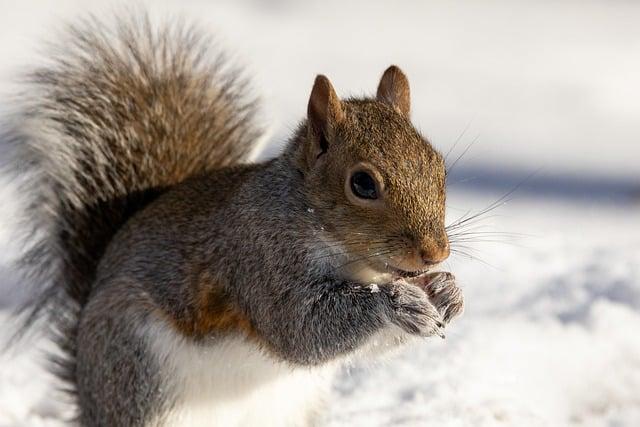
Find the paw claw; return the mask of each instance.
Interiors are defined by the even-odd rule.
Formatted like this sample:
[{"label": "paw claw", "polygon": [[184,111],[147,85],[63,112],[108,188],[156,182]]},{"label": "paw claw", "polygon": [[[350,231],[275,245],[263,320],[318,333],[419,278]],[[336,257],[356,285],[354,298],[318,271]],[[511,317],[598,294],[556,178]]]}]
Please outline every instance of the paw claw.
[{"label": "paw claw", "polygon": [[422,336],[430,336],[437,335],[443,338],[444,334],[445,321],[440,310],[430,301],[428,296],[424,291],[412,284],[396,282],[394,292],[394,304],[392,317],[392,321],[409,333]]},{"label": "paw claw", "polygon": [[445,324],[450,322],[453,318],[462,314],[464,302],[462,291],[456,284],[454,275],[448,272],[434,272],[421,277],[418,284],[427,294],[431,303],[436,307],[443,317]]}]

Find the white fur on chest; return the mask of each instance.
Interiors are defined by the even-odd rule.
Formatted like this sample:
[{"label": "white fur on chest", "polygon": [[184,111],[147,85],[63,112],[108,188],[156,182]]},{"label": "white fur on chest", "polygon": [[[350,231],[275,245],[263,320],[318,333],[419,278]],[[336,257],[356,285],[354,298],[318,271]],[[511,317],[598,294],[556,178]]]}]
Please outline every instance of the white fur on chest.
[{"label": "white fur on chest", "polygon": [[336,365],[311,368],[292,367],[265,354],[254,344],[241,337],[220,338],[208,344],[194,344],[167,327],[156,325],[152,334],[148,334],[150,349],[156,356],[164,377],[165,392],[175,404],[166,413],[162,414],[151,425],[162,426],[304,426],[309,416],[322,405],[324,395],[328,390]]}]

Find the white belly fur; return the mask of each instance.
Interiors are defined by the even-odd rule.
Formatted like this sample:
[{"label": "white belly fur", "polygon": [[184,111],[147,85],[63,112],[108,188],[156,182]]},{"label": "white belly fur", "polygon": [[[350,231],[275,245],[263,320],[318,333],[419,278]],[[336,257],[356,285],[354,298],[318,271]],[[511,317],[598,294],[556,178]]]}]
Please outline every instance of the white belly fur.
[{"label": "white belly fur", "polygon": [[175,406],[150,424],[156,426],[298,426],[305,425],[308,415],[322,406],[324,395],[328,392],[337,363],[313,368],[292,367],[265,354],[256,345],[241,337],[220,338],[209,344],[193,344],[167,326],[157,324],[147,335],[151,352],[156,355],[166,381],[167,393],[175,395]]}]

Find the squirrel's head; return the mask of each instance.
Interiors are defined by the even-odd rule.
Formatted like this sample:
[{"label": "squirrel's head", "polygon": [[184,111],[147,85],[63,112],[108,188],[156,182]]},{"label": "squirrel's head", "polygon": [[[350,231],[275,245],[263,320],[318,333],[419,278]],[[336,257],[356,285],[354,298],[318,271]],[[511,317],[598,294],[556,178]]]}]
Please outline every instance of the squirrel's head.
[{"label": "squirrel's head", "polygon": [[394,277],[418,275],[449,256],[449,245],[445,227],[445,166],[443,158],[415,128],[410,121],[410,93],[408,79],[398,67],[392,65],[384,73],[378,86],[376,98],[339,100],[330,82],[325,76],[319,75],[316,79],[309,99],[307,120],[296,148],[298,165],[305,178],[306,194],[311,210],[321,224],[322,237],[336,265],[340,265],[346,275],[361,280],[375,280],[380,277]]}]

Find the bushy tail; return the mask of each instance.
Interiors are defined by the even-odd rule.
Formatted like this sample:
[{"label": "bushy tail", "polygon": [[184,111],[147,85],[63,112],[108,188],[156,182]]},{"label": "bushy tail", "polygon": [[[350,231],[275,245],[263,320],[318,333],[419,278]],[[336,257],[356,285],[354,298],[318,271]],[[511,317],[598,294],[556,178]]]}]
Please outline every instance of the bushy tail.
[{"label": "bushy tail", "polygon": [[98,263],[110,239],[129,217],[164,190],[194,175],[245,161],[261,131],[254,122],[255,101],[247,96],[246,84],[212,47],[209,39],[193,28],[180,24],[165,25],[155,30],[147,17],[128,17],[106,25],[92,18],[68,29],[62,42],[51,49],[52,58],[29,76],[26,92],[2,139],[4,156],[15,171],[24,177],[21,192],[30,198],[29,219],[35,227],[30,249],[22,261],[32,280],[44,284],[25,307],[28,326],[44,314],[52,316],[52,324],[67,336],[75,323],[78,310],[86,303]]}]

